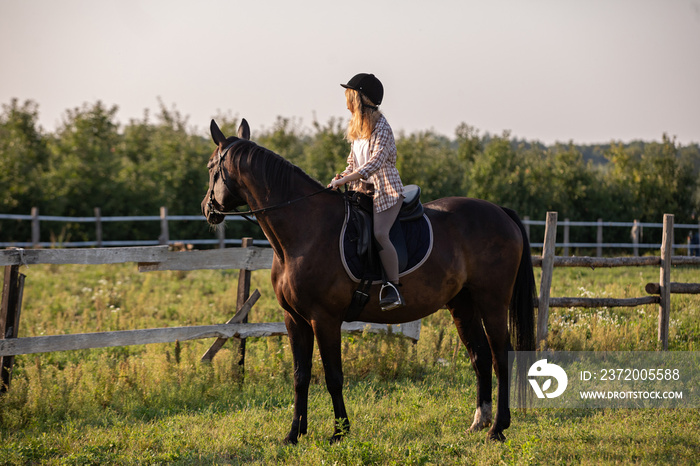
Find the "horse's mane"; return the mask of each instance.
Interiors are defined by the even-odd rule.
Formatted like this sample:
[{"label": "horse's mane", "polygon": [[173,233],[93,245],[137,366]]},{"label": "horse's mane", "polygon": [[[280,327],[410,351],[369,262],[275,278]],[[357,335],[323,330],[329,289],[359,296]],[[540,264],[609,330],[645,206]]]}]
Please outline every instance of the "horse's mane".
[{"label": "horse's mane", "polygon": [[315,187],[322,188],[321,184],[298,167],[274,152],[251,141],[242,140],[234,146],[232,159],[237,165],[246,164],[251,171],[257,174],[268,190],[286,193],[299,186],[298,181],[309,183]]}]

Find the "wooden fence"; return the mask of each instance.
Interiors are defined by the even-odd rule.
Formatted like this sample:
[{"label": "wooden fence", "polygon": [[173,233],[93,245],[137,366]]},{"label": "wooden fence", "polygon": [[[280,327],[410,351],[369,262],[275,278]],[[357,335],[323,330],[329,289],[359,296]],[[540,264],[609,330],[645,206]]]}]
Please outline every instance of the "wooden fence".
[{"label": "wooden fence", "polygon": [[[283,323],[245,323],[245,317],[260,293],[249,294],[249,277],[246,284],[246,271],[271,268],[273,252],[268,248],[250,247],[180,252],[169,251],[167,246],[149,247],[33,250],[15,249],[0,251],[0,266],[5,266],[2,305],[0,312],[0,356],[2,360],[3,387],[7,388],[15,355],[56,351],[179,341],[206,338],[217,338],[216,342],[203,358],[209,360],[226,339],[281,335],[287,333]],[[21,265],[44,264],[111,264],[137,261],[139,272],[169,270],[224,269],[241,269],[236,315],[228,323],[216,325],[105,332],[84,334],[18,338],[24,276],[18,271]],[[659,304],[658,337],[664,349],[668,348],[668,328],[672,293],[700,293],[700,283],[683,284],[671,282],[671,269],[673,265],[700,265],[699,257],[672,256],[673,215],[664,215],[663,241],[659,256],[606,258],[592,257],[569,257],[555,256],[557,220],[557,212],[549,212],[547,216],[542,257],[533,256],[533,264],[542,268],[539,297],[536,303],[538,310],[537,337],[540,347],[546,342],[549,307],[614,307]],[[646,289],[651,296],[621,299],[608,298],[550,297],[553,270],[555,266],[576,267],[659,266],[660,282],[647,284]],[[391,326],[359,323],[344,324],[343,329],[347,331],[384,331],[390,330],[417,340],[420,332],[420,321]],[[251,244],[244,240],[244,246]]]},{"label": "wooden fence", "polygon": [[[603,258],[599,257],[563,257],[555,255],[557,220],[557,212],[547,212],[544,243],[542,256],[533,258],[533,265],[542,267],[539,298],[537,302],[538,311],[537,330],[537,339],[539,348],[545,344],[548,332],[548,316],[550,307],[631,307],[648,304],[659,304],[658,331],[658,338],[664,350],[668,349],[669,318],[671,310],[671,302],[670,298],[672,293],[700,293],[700,283],[675,283],[671,281],[672,265],[700,265],[700,257],[672,256],[673,247],[672,242],[674,226],[674,216],[670,214],[664,215],[662,244],[659,256]],[[553,270],[554,266],[563,267],[592,267],[649,266],[660,266],[660,282],[646,284],[645,291],[652,296],[620,299],[612,298],[550,297]]]},{"label": "wooden fence", "polygon": [[[94,216],[79,217],[40,215],[38,208],[32,207],[30,215],[14,214],[0,214],[0,220],[29,221],[31,226],[31,241],[0,242],[0,247],[54,247],[58,245],[41,240],[41,223],[46,222],[83,223],[95,223],[94,241],[71,241],[60,243],[61,247],[100,247],[111,246],[118,247],[156,245],[166,245],[172,243],[170,236],[170,222],[177,221],[185,221],[202,222],[206,219],[201,215],[169,215],[168,208],[162,206],[159,215],[143,216],[103,216],[100,207],[94,208]],[[120,222],[159,222],[160,232],[157,239],[147,240],[105,240],[103,233],[103,224],[108,223],[118,223]],[[225,229],[216,229],[217,239],[175,240],[179,242],[201,245],[217,245],[222,249],[227,245],[240,245],[242,239],[225,239]],[[226,221],[243,221],[243,218],[231,218]]]},{"label": "wooden fence", "polygon": [[[53,247],[57,245],[50,242],[41,241],[41,226],[42,222],[95,223],[95,241],[78,241],[62,243],[60,247],[88,247],[161,245],[179,242],[196,245],[217,245],[221,248],[232,245],[241,245],[241,239],[225,238],[225,229],[216,229],[217,239],[171,239],[170,222],[179,221],[203,222],[204,217],[200,215],[169,215],[167,207],[161,207],[159,215],[145,216],[103,216],[100,207],[95,207],[93,217],[72,217],[40,215],[38,208],[33,207],[30,215],[0,214],[0,220],[31,221],[31,241],[17,242],[0,242],[0,247]],[[597,257],[602,257],[604,248],[622,249],[631,251],[634,256],[638,256],[640,250],[658,249],[658,244],[642,242],[642,230],[647,229],[656,229],[664,227],[661,223],[643,223],[636,220],[629,222],[606,221],[599,219],[595,222],[571,221],[567,218],[560,222],[563,232],[563,242],[556,244],[563,249],[562,256],[568,256],[571,248],[595,249]],[[103,225],[107,223],[136,221],[159,222],[160,232],[157,239],[147,240],[108,240],[103,238]],[[618,243],[604,242],[604,228],[625,228],[630,230],[630,243]],[[588,228],[595,227],[595,242],[570,242],[570,234],[572,228]],[[674,249],[685,249],[688,255],[700,255],[700,245],[693,244],[688,239],[686,243],[673,245]],[[677,228],[690,231],[700,237],[700,222],[696,224],[679,224]],[[530,226],[544,226],[546,221],[532,220],[525,216],[523,222],[529,235]],[[538,238],[530,243],[534,249],[543,247]],[[230,218],[226,221],[243,221],[243,218]],[[259,245],[267,244],[264,240],[255,242]]]},{"label": "wooden fence", "polygon": [[[603,257],[603,249],[623,249],[631,251],[633,256],[639,256],[641,250],[660,249],[660,243],[642,243],[644,229],[663,229],[663,223],[652,223],[635,220],[631,222],[605,221],[601,218],[594,222],[588,221],[574,221],[567,218],[557,223],[563,230],[563,241],[555,244],[562,249],[562,256],[569,256],[571,248],[595,249],[597,257]],[[680,230],[687,230],[691,233],[686,237],[685,244],[673,244],[672,249],[677,250],[685,250],[688,256],[700,256],[700,246],[697,242],[697,238],[700,237],[700,221],[696,224],[680,224],[675,227]],[[629,229],[631,243],[612,243],[604,241],[604,228],[624,228]],[[571,227],[582,227],[586,228],[595,227],[595,242],[570,242]],[[522,220],[530,239],[530,225],[546,226],[546,221],[530,220],[528,216]],[[543,244],[536,241],[531,241],[531,247],[542,248]],[[695,240],[690,238],[695,234]]]},{"label": "wooden fence", "polygon": [[[2,385],[0,391],[6,390],[9,386],[15,355],[71,350],[171,342],[210,338],[216,338],[215,342],[201,359],[209,361],[228,338],[238,338],[242,340],[242,363],[245,356],[245,338],[286,335],[285,323],[246,323],[247,314],[260,296],[258,289],[250,294],[250,271],[271,268],[273,255],[271,248],[253,247],[250,238],[245,238],[241,248],[175,252],[164,246],[117,248],[24,250],[20,249],[0,250],[0,266],[5,266],[2,303],[0,310],[0,352],[2,371]],[[201,269],[240,269],[236,314],[226,324],[132,330],[33,337],[18,337],[25,276],[18,271],[22,265],[46,264],[112,264],[136,261],[140,272],[175,270],[185,271]],[[348,332],[393,332],[417,341],[420,335],[420,321],[402,324],[387,325],[358,322],[343,323],[342,330]]]}]

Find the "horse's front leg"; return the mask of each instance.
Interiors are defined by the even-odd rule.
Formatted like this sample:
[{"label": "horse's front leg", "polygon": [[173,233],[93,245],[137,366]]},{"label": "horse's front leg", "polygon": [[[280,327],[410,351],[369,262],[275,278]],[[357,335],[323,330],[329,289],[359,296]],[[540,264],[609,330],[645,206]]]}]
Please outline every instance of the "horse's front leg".
[{"label": "horse's front leg", "polygon": [[313,330],[310,324],[298,315],[285,312],[285,319],[289,340],[293,355],[294,365],[294,388],[295,392],[293,421],[290,431],[284,440],[285,444],[297,444],[299,436],[307,433],[308,392],[311,378],[312,359],[314,340]]},{"label": "horse's front leg", "polygon": [[319,349],[323,364],[327,388],[332,400],[335,419],[335,427],[333,435],[330,439],[331,444],[340,440],[349,433],[350,425],[348,418],[342,393],[344,380],[342,366],[341,341],[341,322],[320,322],[316,321],[314,324],[314,332],[319,345]]}]

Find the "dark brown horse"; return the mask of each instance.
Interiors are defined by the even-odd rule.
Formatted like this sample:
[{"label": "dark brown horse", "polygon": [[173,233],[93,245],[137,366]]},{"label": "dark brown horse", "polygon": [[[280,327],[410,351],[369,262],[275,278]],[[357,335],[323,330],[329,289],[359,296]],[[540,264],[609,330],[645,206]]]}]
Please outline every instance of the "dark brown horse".
[{"label": "dark brown horse", "polygon": [[[271,279],[278,301],[283,309],[294,361],[295,408],[291,428],[285,441],[294,444],[307,430],[308,389],[310,384],[314,336],[318,344],[336,420],[332,441],[337,441],[349,431],[349,423],[342,392],[341,328],[357,285],[348,276],[341,263],[339,241],[345,213],[343,194],[327,190],[318,182],[278,155],[249,141],[249,128],[244,119],[236,137],[225,137],[213,120],[211,126],[212,137],[217,146],[209,161],[210,185],[202,204],[202,212],[211,225],[224,221],[224,213],[246,204],[253,210],[274,251]],[[454,197],[428,202],[424,209],[433,226],[434,248],[421,268],[401,278],[407,307],[383,313],[378,303],[379,286],[372,286],[370,300],[357,320],[376,323],[402,323],[420,319],[446,306],[450,310],[459,335],[468,350],[477,378],[476,412],[470,431],[481,430],[492,423],[492,366],[497,376],[498,404],[495,420],[488,433],[491,439],[504,440],[503,430],[510,426],[509,390],[509,350],[525,351],[534,351],[534,279],[529,244],[522,224],[514,212],[482,200]],[[523,393],[526,377],[519,363],[518,389]]]}]

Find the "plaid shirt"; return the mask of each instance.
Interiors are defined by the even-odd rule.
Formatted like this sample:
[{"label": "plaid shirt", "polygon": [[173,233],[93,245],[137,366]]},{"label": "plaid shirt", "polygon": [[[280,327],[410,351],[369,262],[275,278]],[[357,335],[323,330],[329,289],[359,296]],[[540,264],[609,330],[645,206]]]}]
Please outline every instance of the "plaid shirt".
[{"label": "plaid shirt", "polygon": [[[383,114],[376,125],[370,138],[370,153],[369,160],[363,165],[357,168],[357,162],[352,149],[347,159],[348,166],[344,172],[345,175],[356,171],[361,175],[362,179],[374,185],[374,204],[376,212],[381,212],[395,205],[400,199],[404,192],[404,188],[398,171],[396,167],[397,151],[392,129]],[[349,189],[358,189],[359,181],[349,183]]]}]

